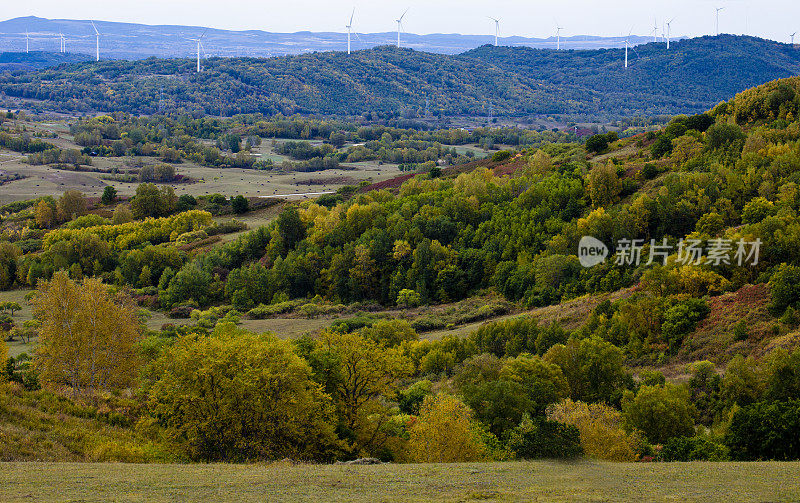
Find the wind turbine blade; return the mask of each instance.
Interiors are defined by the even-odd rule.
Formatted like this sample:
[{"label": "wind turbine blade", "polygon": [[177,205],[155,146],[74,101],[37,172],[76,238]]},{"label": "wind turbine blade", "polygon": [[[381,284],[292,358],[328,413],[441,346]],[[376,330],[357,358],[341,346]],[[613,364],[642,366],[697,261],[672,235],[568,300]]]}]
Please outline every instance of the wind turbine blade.
[{"label": "wind turbine blade", "polygon": [[100,34],[96,27],[94,22],[92,21],[94,20],[90,20],[90,22],[96,34],[97,35],[99,36]]},{"label": "wind turbine blade", "polygon": [[205,30],[199,38],[199,40],[202,40],[205,36],[207,33],[209,29],[207,27]]},{"label": "wind turbine blade", "polygon": [[354,7],[352,12],[349,24],[349,26],[352,26],[354,17],[355,7]]},{"label": "wind turbine blade", "polygon": [[410,9],[410,7],[406,9],[403,13],[399,19],[399,21],[403,21],[402,20],[407,13]]}]

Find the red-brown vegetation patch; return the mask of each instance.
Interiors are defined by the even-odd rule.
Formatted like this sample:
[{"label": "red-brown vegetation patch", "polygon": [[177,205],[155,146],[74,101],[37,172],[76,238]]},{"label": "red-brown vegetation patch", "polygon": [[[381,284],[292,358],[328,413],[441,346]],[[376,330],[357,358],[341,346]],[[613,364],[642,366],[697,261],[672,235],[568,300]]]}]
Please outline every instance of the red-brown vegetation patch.
[{"label": "red-brown vegetation patch", "polygon": [[[737,354],[752,355],[758,356],[764,354],[769,347],[774,347],[774,339],[786,334],[786,328],[771,315],[768,309],[770,298],[768,286],[764,284],[744,286],[735,292],[713,297],[708,300],[709,314],[696,328],[694,332],[686,339],[679,355],[679,360],[690,361],[708,359],[720,364],[724,364]],[[742,321],[747,331],[747,340],[735,341],[734,329]]]}]

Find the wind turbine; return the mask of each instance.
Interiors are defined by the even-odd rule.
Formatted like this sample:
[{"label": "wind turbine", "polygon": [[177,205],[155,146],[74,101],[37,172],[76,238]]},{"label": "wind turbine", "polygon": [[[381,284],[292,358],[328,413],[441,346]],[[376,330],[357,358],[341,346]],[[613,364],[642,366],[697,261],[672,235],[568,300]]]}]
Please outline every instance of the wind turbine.
[{"label": "wind turbine", "polygon": [[798,32],[795,32],[790,35],[791,41],[791,45],[794,45],[794,38],[797,33]]},{"label": "wind turbine", "polygon": [[658,34],[657,20],[658,19],[654,18],[653,35],[654,39],[654,43],[657,43],[657,32]]},{"label": "wind turbine", "polygon": [[351,16],[349,24],[346,27],[348,31],[348,37],[347,41],[348,45],[348,55],[351,54],[351,30],[352,28],[355,9],[355,7],[354,6]]},{"label": "wind turbine", "polygon": [[407,13],[410,8],[407,8],[404,12],[399,19],[396,20],[397,24],[397,46],[399,49],[401,45],[400,36],[402,28],[402,20]]},{"label": "wind turbine", "polygon": [[90,21],[93,28],[95,32],[96,38],[96,61],[100,62],[100,53],[99,46],[100,34],[95,25],[93,21]]},{"label": "wind turbine", "polygon": [[674,22],[674,18],[673,18],[666,22],[666,27],[667,27],[666,31],[666,35],[667,51],[670,47],[670,38],[671,24],[673,20]]},{"label": "wind turbine", "polygon": [[186,39],[190,41],[196,42],[197,48],[197,58],[196,63],[197,73],[200,73],[202,71],[201,66],[201,56],[202,40],[206,34],[207,30],[202,33],[202,35],[195,39]]},{"label": "wind turbine", "polygon": [[59,33],[60,43],[60,51],[61,53],[65,53],[65,39],[62,32]]},{"label": "wind turbine", "polygon": [[717,7],[716,10],[716,34],[718,35],[720,34],[719,29],[719,13],[720,11],[725,9],[725,7]]},{"label": "wind turbine", "polygon": [[496,48],[499,44],[499,26],[500,20],[492,17],[490,16],[486,16],[490,19],[494,21],[495,25],[495,46]]},{"label": "wind turbine", "polygon": [[564,28],[559,26],[558,27],[558,22],[556,27],[557,33],[556,32],[557,37],[557,50],[560,50],[560,31]]},{"label": "wind turbine", "polygon": [[627,70],[628,66],[628,58],[629,40],[631,33],[632,35],[633,26],[625,40],[625,55],[624,66]]},{"label": "wind turbine", "polygon": [[26,32],[26,54],[29,53],[29,33],[27,29]]}]

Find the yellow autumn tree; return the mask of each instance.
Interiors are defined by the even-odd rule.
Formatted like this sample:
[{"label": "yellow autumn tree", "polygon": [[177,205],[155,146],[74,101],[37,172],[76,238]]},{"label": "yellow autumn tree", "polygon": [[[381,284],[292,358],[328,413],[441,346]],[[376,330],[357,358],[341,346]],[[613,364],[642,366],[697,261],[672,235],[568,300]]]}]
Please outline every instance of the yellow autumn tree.
[{"label": "yellow autumn tree", "polygon": [[577,427],[580,433],[581,444],[586,455],[596,459],[615,461],[636,461],[641,441],[636,435],[628,434],[624,428],[624,421],[621,413],[612,407],[599,403],[588,404],[580,401],[566,399],[547,408],[547,416],[549,420],[573,425]]},{"label": "yellow autumn tree", "polygon": [[56,213],[54,206],[42,198],[36,205],[34,209],[34,216],[36,223],[39,228],[48,229],[55,223]]},{"label": "yellow autumn tree", "polygon": [[609,206],[617,202],[622,191],[622,183],[617,174],[616,166],[610,161],[604,164],[600,164],[592,169],[588,175],[588,191],[594,208],[605,207]]},{"label": "yellow autumn tree", "polygon": [[51,385],[68,385],[73,391],[123,388],[130,385],[136,373],[137,363],[135,345],[140,336],[140,323],[136,316],[134,307],[129,298],[112,294],[109,288],[96,278],[88,278],[79,283],[71,280],[65,271],[58,271],[50,281],[41,281],[33,301],[35,318],[42,324],[39,330],[39,342],[34,361],[42,382]]},{"label": "yellow autumn tree", "polygon": [[473,461],[486,459],[490,452],[481,437],[479,428],[474,421],[471,409],[458,398],[447,394],[425,396],[418,416],[409,429],[408,456],[410,460],[415,462],[438,463]]}]

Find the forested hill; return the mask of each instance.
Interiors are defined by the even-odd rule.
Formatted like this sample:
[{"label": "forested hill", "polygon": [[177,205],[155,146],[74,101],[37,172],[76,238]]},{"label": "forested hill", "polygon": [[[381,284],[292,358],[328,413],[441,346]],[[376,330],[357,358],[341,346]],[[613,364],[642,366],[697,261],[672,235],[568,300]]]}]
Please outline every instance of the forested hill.
[{"label": "forested hill", "polygon": [[21,52],[8,52],[0,53],[0,71],[29,70],[38,69],[42,69],[66,63],[73,63],[86,61],[90,58],[84,54],[61,53],[38,51],[33,51],[29,53]]},{"label": "forested hill", "polygon": [[673,105],[691,107],[691,111],[707,108],[740,92],[772,80],[800,74],[800,49],[787,44],[746,36],[723,35],[689,39],[672,43],[668,52],[662,43],[650,43],[629,49],[629,69],[624,69],[624,49],[587,50],[562,52],[530,49],[526,47],[515,48],[486,46],[467,52],[463,56],[496,66],[515,74],[561,86],[571,85],[599,92],[613,100],[623,97],[644,110],[648,109],[644,96],[652,102],[651,109],[656,110]]},{"label": "forested hill", "polygon": [[664,44],[649,43],[630,52],[630,68],[623,68],[624,50],[562,51],[486,46],[454,57],[389,47],[358,51],[349,56],[341,51],[272,58],[211,58],[203,61],[204,71],[197,75],[193,59],[150,59],[139,61],[110,61],[79,63],[30,72],[5,72],[0,75],[0,91],[13,97],[37,100],[36,107],[53,110],[90,112],[95,110],[146,113],[178,109],[220,115],[255,112],[347,115],[422,116],[427,103],[430,114],[485,116],[492,112],[497,116],[557,115],[586,120],[602,120],[639,115],[693,113],[706,110],[737,92],[774,79],[800,74],[800,51],[788,45],[754,38],[724,35],[681,41],[667,51]]}]

